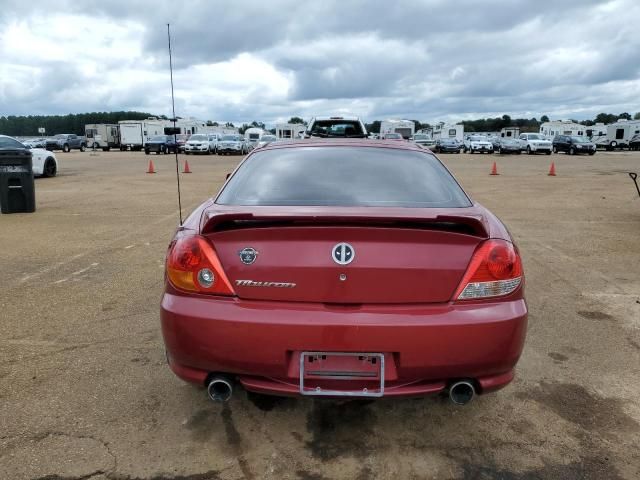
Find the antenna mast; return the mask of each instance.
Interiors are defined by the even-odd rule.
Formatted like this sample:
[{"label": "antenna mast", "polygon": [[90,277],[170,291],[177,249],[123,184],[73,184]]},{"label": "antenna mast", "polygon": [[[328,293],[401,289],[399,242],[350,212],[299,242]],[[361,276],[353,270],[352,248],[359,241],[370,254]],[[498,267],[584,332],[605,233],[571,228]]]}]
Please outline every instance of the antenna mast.
[{"label": "antenna mast", "polygon": [[177,120],[175,112],[174,85],[173,81],[172,58],[170,24],[167,23],[168,44],[171,87],[172,111],[173,130],[175,149],[175,160],[177,185],[179,212],[179,223],[181,227],[183,223],[181,204],[181,197],[180,182],[179,169],[178,148],[177,144],[176,123]]}]

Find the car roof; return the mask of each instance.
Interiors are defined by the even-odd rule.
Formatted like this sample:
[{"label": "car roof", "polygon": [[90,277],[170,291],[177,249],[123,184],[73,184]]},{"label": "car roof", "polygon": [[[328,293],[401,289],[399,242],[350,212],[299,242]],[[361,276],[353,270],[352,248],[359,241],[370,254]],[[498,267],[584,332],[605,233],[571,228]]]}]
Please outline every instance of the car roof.
[{"label": "car roof", "polygon": [[359,147],[382,148],[390,148],[403,150],[419,151],[428,154],[432,153],[412,142],[403,142],[383,140],[365,139],[333,138],[329,139],[323,138],[320,139],[314,138],[309,139],[303,139],[285,140],[271,143],[260,149],[262,151],[284,148],[295,148],[311,146],[316,147],[333,147],[337,146],[344,147]]},{"label": "car roof", "polygon": [[342,115],[340,116],[317,116],[312,118],[312,120],[318,121],[335,120],[345,120],[356,121],[360,120],[358,116],[354,116]]}]

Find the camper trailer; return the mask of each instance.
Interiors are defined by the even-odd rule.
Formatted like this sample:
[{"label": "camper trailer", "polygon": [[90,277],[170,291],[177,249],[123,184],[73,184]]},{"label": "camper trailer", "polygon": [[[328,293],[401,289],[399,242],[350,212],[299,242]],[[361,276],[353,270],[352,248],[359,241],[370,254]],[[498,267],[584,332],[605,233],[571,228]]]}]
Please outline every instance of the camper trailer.
[{"label": "camper trailer", "polygon": [[383,139],[385,134],[392,133],[397,133],[401,135],[405,139],[409,139],[414,135],[415,131],[415,123],[411,120],[387,120],[381,122],[380,129],[380,135]]},{"label": "camper trailer", "polygon": [[124,120],[119,122],[120,132],[120,150],[142,150],[147,141],[153,136],[165,134],[165,128],[172,127],[172,123],[167,120],[161,120],[153,117],[145,120]]},{"label": "camper trailer", "polygon": [[[200,133],[209,133],[211,127],[207,127],[206,122],[190,118],[181,118],[176,120],[176,128],[180,130],[178,134],[184,134],[189,136],[193,134]],[[173,121],[168,121],[167,127],[173,129]]]},{"label": "camper trailer", "polygon": [[112,148],[116,148],[120,147],[120,129],[118,124],[87,124],[85,127],[85,131],[86,145],[90,148],[100,148],[104,151],[108,151]]},{"label": "camper trailer", "polygon": [[640,120],[631,120],[619,119],[617,122],[607,125],[607,131],[606,136],[598,138],[595,142],[597,146],[606,148],[608,150],[613,150],[617,148],[629,148],[631,138],[635,135],[640,134]]},{"label": "camper trailer", "polygon": [[301,124],[293,123],[294,124],[286,123],[281,124],[276,124],[276,137],[279,139],[296,139],[303,135],[306,129],[305,125]]},{"label": "camper trailer", "polygon": [[463,142],[464,138],[464,125],[461,124],[449,125],[441,122],[434,126],[432,133],[433,140],[444,139],[454,139],[461,143]]},{"label": "camper trailer", "polygon": [[571,121],[569,120],[563,120],[561,121],[555,121],[545,122],[541,124],[539,133],[551,139],[553,139],[556,135],[579,136],[584,136],[586,132],[585,131],[587,127]]},{"label": "camper trailer", "polygon": [[244,136],[247,143],[249,144],[250,148],[254,148],[257,144],[263,135],[267,133],[264,129],[260,128],[253,127],[245,130]]}]

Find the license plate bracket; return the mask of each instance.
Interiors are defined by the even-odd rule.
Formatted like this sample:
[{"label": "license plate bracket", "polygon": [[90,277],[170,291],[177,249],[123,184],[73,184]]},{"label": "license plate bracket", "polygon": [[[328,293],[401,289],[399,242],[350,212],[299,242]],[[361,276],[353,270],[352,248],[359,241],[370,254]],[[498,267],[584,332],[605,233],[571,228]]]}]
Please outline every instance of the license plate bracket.
[{"label": "license plate bracket", "polygon": [[[299,386],[301,395],[311,396],[352,397],[383,397],[384,391],[385,357],[383,353],[357,352],[328,352],[306,351],[300,353]],[[305,385],[305,381],[310,379],[323,380],[363,380],[376,383],[374,388],[365,387],[355,390],[344,390],[332,388],[322,388],[318,386],[312,387]]]}]

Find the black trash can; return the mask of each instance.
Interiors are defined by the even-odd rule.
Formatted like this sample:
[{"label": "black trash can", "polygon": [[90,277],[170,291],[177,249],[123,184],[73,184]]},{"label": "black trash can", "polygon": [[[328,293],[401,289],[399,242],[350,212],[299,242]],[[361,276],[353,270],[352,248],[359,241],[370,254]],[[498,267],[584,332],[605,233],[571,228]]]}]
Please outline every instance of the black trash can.
[{"label": "black trash can", "polygon": [[29,149],[4,149],[0,150],[0,210],[2,214],[15,213],[30,213],[35,211],[35,189],[34,178],[32,168],[32,155]]}]

